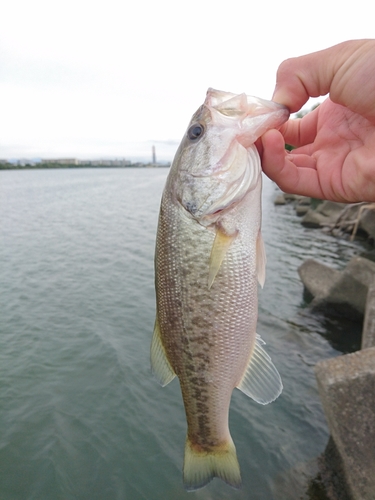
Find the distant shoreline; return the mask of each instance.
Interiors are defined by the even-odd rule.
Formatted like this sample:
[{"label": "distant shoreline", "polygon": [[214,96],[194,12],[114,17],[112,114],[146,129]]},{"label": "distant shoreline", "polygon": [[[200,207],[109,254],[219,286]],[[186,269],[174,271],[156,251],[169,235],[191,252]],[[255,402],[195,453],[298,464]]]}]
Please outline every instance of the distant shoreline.
[{"label": "distant shoreline", "polygon": [[157,164],[137,162],[118,165],[103,161],[102,163],[98,162],[93,162],[74,164],[76,163],[64,163],[56,162],[58,163],[50,162],[52,163],[39,162],[34,164],[30,164],[26,163],[21,165],[22,164],[6,163],[0,163],[0,170],[20,170],[43,169],[48,169],[93,168],[117,168],[115,169],[124,168],[169,168],[171,164],[167,163],[155,163]]}]

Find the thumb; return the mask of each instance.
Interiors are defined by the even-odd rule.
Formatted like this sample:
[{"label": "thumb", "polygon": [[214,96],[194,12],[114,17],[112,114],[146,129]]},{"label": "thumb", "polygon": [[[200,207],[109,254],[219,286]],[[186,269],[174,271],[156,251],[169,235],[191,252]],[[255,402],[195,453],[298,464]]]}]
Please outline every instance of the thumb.
[{"label": "thumb", "polygon": [[307,102],[310,97],[316,97],[324,95],[329,92],[334,73],[330,65],[329,49],[295,58],[288,59],[279,66],[275,90],[272,99],[277,102],[285,105],[289,108],[290,112],[297,112]]},{"label": "thumb", "polygon": [[[365,48],[367,40],[353,40],[344,42],[329,48],[299,57],[287,59],[279,66],[273,100],[287,106],[291,112],[296,112],[305,104],[310,97],[318,97],[330,93],[333,101],[339,103],[345,104],[343,93],[347,80],[353,78],[351,74],[351,61],[355,58],[351,57]],[[372,51],[375,46],[371,46]]]}]

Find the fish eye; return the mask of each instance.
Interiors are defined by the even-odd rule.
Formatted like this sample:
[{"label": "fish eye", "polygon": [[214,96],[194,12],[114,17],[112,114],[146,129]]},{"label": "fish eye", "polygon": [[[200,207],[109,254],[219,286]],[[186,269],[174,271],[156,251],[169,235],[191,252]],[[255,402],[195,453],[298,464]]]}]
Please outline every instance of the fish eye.
[{"label": "fish eye", "polygon": [[199,123],[196,123],[190,127],[187,133],[188,136],[190,140],[194,141],[200,138],[202,135],[204,131],[204,127]]}]

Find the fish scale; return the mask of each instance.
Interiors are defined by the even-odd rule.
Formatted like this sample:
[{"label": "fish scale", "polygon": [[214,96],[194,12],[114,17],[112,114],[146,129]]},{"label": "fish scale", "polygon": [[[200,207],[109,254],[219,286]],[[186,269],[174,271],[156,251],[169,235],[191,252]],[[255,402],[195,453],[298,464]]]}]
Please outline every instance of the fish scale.
[{"label": "fish scale", "polygon": [[236,387],[262,404],[272,401],[281,393],[282,384],[276,369],[262,347],[256,333],[257,311],[257,279],[263,280],[265,259],[260,233],[261,213],[261,174],[259,156],[254,146],[242,138],[247,127],[254,136],[254,112],[259,133],[265,126],[259,116],[259,111],[267,116],[267,127],[279,125],[287,118],[288,112],[279,105],[262,100],[254,106],[254,98],[242,97],[234,99],[233,94],[211,90],[207,93],[205,104],[195,113],[173,161],[162,197],[155,253],[155,275],[157,314],[151,349],[151,360],[153,372],[164,387],[177,375],[180,383],[187,421],[187,435],[183,473],[185,489],[192,490],[202,487],[216,475],[237,489],[242,483],[235,448],[228,428],[228,414],[232,391]]}]

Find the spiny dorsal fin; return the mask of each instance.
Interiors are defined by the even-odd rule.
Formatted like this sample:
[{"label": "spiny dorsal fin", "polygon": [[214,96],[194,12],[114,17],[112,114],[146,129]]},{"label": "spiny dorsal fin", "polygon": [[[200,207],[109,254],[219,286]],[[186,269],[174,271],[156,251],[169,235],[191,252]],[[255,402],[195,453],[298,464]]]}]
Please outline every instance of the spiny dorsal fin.
[{"label": "spiny dorsal fin", "polygon": [[213,244],[210,257],[209,268],[208,287],[211,288],[225,256],[231,244],[237,236],[238,232],[233,233],[235,234],[229,235],[224,232],[222,228],[217,227],[216,235]]},{"label": "spiny dorsal fin", "polygon": [[266,257],[265,248],[262,236],[260,230],[257,237],[256,250],[256,265],[258,281],[261,287],[263,288],[265,280],[266,266]]},{"label": "spiny dorsal fin", "polygon": [[270,357],[262,347],[263,341],[257,334],[254,348],[247,367],[241,381],[236,387],[257,402],[264,405],[273,401],[281,394],[283,387],[280,376],[276,368],[273,364]]},{"label": "spiny dorsal fin", "polygon": [[160,329],[158,320],[156,317],[153,336],[151,346],[151,367],[153,372],[155,376],[158,381],[163,387],[170,383],[176,375],[167,358],[165,352],[165,350],[162,344],[160,334]]}]

